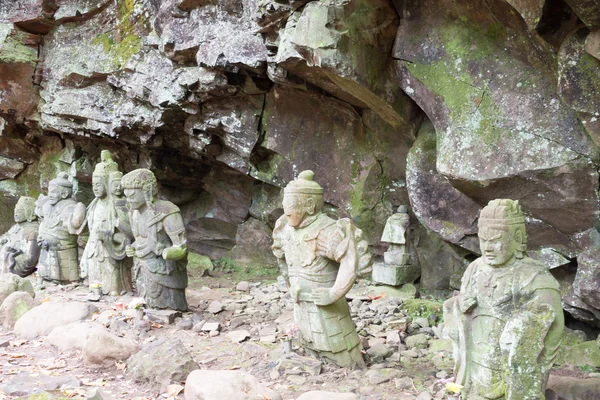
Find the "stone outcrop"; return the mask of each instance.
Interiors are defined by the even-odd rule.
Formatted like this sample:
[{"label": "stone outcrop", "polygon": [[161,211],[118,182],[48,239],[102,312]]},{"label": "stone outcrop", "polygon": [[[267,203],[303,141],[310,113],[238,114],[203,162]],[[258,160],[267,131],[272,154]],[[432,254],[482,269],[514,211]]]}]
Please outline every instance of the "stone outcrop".
[{"label": "stone outcrop", "polygon": [[[241,0],[218,2],[203,0],[53,0],[13,0],[0,5],[0,215],[11,215],[18,196],[45,193],[49,180],[64,171],[74,176],[74,198],[88,205],[91,199],[92,172],[102,149],[109,149],[123,172],[145,167],[156,173],[161,195],[181,208],[191,251],[248,265],[275,265],[266,241],[281,213],[281,189],[302,170],[313,169],[325,187],[327,211],[336,217],[351,217],[367,238],[374,254],[381,256],[386,248],[379,242],[386,220],[400,204],[410,205],[421,241],[414,246],[426,290],[444,290],[456,282],[466,260],[480,254],[474,228],[481,207],[493,198],[519,199],[527,218],[529,250],[556,254],[558,264],[574,263],[593,245],[587,238],[597,222],[600,154],[600,10],[596,0],[529,1],[515,0],[456,2],[445,0],[420,1],[356,0],[309,1]],[[594,300],[565,289],[564,299],[578,319],[598,320],[588,308]],[[436,261],[427,255],[432,248],[444,249],[445,256]]]}]

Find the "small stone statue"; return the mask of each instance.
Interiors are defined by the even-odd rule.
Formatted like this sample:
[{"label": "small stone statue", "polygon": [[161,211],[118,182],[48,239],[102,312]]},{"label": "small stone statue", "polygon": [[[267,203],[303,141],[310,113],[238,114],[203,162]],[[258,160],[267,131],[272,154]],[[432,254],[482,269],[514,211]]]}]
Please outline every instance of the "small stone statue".
[{"label": "small stone statue", "polygon": [[526,256],[526,234],[524,217],[518,201],[501,199],[491,201],[481,212],[479,220],[479,236],[482,256],[469,265],[463,277],[460,294],[444,302],[445,328],[453,342],[454,350],[456,382],[464,386],[461,398],[472,400],[486,399],[505,400],[543,399],[548,376],[563,335],[564,319],[558,283],[548,271],[547,266]]},{"label": "small stone statue", "polygon": [[384,254],[384,259],[386,264],[395,265],[405,265],[409,263],[410,254],[407,251],[406,242],[407,244],[406,235],[407,228],[410,224],[410,218],[408,214],[408,208],[404,205],[402,205],[397,208],[397,213],[393,214],[387,221],[380,241],[391,244],[388,249]]},{"label": "small stone statue", "polygon": [[411,265],[410,260],[410,254],[408,250],[407,230],[410,224],[410,219],[407,206],[403,205],[398,207],[397,213],[393,214],[387,221],[381,239],[382,242],[391,244],[384,254],[384,263],[379,262],[374,264],[372,279],[376,282],[394,286],[398,286],[407,283],[413,283],[420,275],[420,269],[418,265]]},{"label": "small stone statue", "polygon": [[81,274],[83,278],[88,277],[90,288],[97,283],[101,283],[101,293],[116,296],[132,290],[129,266],[126,261],[125,246],[131,242],[131,231],[128,212],[125,205],[123,196],[118,197],[118,192],[122,175],[118,170],[118,165],[113,161],[109,151],[103,150],[101,154],[101,162],[97,164],[92,176],[92,187],[95,198],[87,208],[86,220],[90,235],[81,259]]},{"label": "small stone statue", "polygon": [[77,239],[85,220],[85,205],[72,199],[72,183],[68,180],[68,173],[60,172],[57,177],[49,182],[47,199],[40,201],[41,207],[41,220],[39,229],[38,242],[41,248],[38,270],[39,275],[44,279],[64,283],[78,281],[80,276],[78,264],[78,250]]},{"label": "small stone statue", "polygon": [[157,191],[157,182],[153,173],[146,169],[138,169],[124,175],[121,182],[130,210],[131,227],[135,241],[126,248],[127,255],[134,258],[133,274],[137,290],[150,308],[182,310],[187,310],[187,303],[184,290],[187,286],[187,245],[185,228],[179,208],[171,202],[156,199]]},{"label": "small stone statue", "polygon": [[361,230],[355,227],[350,219],[333,220],[323,212],[323,189],[314,179],[314,172],[305,170],[285,188],[283,201],[284,215],[277,220],[273,233],[274,243],[272,248],[288,284],[294,304],[294,319],[299,328],[302,341],[308,350],[343,367],[364,367],[364,362],[361,352],[362,347],[348,308],[345,296],[359,276],[370,272],[371,259],[367,242],[363,239]]},{"label": "small stone statue", "polygon": [[25,277],[35,272],[39,257],[40,250],[37,241],[39,223],[34,212],[35,208],[35,198],[23,196],[19,198],[14,210],[14,219],[16,224],[11,227],[7,233],[0,237],[0,273],[11,272],[21,277]]}]

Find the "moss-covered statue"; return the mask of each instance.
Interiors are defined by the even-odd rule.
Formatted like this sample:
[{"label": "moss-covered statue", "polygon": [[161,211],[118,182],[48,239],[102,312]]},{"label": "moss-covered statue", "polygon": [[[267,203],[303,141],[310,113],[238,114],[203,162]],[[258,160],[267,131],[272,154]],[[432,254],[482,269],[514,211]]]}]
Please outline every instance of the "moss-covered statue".
[{"label": "moss-covered statue", "polygon": [[368,245],[362,236],[362,231],[354,226],[350,219],[333,220],[322,212],[324,203],[322,187],[314,181],[314,172],[304,171],[285,188],[283,201],[284,215],[277,220],[273,234],[274,241],[273,251],[278,260],[284,276],[288,282],[291,295],[294,302],[294,319],[299,328],[303,344],[310,351],[341,366],[347,367],[364,366],[359,338],[354,324],[351,318],[345,296],[359,276],[370,272],[371,258],[368,252]]},{"label": "moss-covered statue", "polygon": [[80,277],[78,261],[78,249],[77,238],[85,219],[86,210],[85,205],[72,199],[72,183],[68,180],[68,173],[60,172],[57,177],[49,182],[48,195],[41,208],[41,220],[39,229],[38,242],[41,248],[40,257],[38,264],[38,273],[42,279],[63,283],[78,281]]},{"label": "moss-covered statue", "polygon": [[34,212],[35,208],[35,198],[23,196],[19,198],[14,210],[14,219],[16,223],[5,234],[0,237],[0,273],[11,272],[21,277],[25,277],[35,272],[39,257],[40,251],[37,241],[39,223]]},{"label": "moss-covered statue", "polygon": [[121,182],[130,211],[131,227],[135,241],[126,248],[127,255],[134,258],[133,275],[139,295],[143,297],[149,307],[161,309],[187,310],[185,291],[187,284],[187,253],[186,234],[180,210],[176,205],[170,202],[156,199],[157,191],[157,182],[153,173],[146,169],[138,169],[124,175]]},{"label": "moss-covered statue", "polygon": [[97,283],[101,283],[102,293],[116,296],[124,292],[132,291],[130,265],[126,258],[125,247],[131,240],[131,230],[129,222],[129,215],[123,197],[118,195],[118,188],[111,188],[111,186],[119,185],[122,175],[118,170],[118,165],[113,161],[109,151],[103,150],[101,154],[101,162],[97,164],[92,176],[92,187],[95,198],[87,208],[86,220],[89,231],[89,239],[84,250],[81,262],[81,274],[83,278],[88,277],[90,287]]},{"label": "moss-covered statue", "polygon": [[469,265],[463,277],[460,294],[444,302],[446,329],[454,344],[456,382],[464,386],[462,398],[470,400],[488,399],[505,400],[544,399],[545,388],[552,363],[562,339],[564,320],[558,284],[543,264],[526,256],[526,234],[524,218],[518,201],[501,199],[491,201],[481,212],[479,220],[479,236],[482,256]]}]

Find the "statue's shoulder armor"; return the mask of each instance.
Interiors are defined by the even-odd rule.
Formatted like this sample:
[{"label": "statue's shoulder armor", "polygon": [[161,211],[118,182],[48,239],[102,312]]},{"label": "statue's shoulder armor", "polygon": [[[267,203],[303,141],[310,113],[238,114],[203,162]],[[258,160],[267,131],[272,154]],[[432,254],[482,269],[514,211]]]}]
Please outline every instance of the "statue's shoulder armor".
[{"label": "statue's shoulder armor", "polygon": [[180,210],[178,206],[171,202],[163,200],[156,200],[154,204],[155,213],[158,214],[164,214],[166,218],[166,216],[176,213],[180,213]]}]

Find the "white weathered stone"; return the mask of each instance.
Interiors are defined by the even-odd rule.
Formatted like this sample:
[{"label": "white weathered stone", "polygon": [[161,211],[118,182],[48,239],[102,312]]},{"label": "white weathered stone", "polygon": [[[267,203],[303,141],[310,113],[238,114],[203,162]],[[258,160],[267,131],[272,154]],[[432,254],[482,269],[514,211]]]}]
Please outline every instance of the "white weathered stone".
[{"label": "white weathered stone", "polygon": [[49,334],[54,328],[67,325],[73,322],[80,321],[88,318],[92,313],[96,311],[96,307],[89,304],[77,302],[69,302],[51,303],[49,302],[33,308],[23,315],[16,323],[14,329],[15,335],[22,339],[34,339]]},{"label": "white weathered stone", "polygon": [[185,400],[251,400],[267,398],[274,400],[281,400],[281,396],[261,383],[253,376],[242,371],[229,371],[195,370],[187,378],[185,388]]}]

